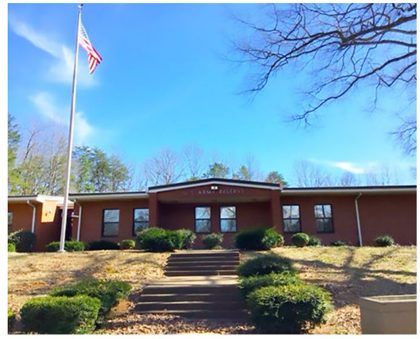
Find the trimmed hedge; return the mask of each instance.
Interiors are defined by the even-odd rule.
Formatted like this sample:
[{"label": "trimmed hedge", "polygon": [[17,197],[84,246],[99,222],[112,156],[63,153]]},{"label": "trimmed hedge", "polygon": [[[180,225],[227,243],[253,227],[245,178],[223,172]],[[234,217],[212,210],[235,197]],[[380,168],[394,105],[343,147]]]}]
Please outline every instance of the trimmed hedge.
[{"label": "trimmed hedge", "polygon": [[180,230],[171,231],[176,234],[179,239],[181,239],[182,240],[178,243],[181,245],[180,248],[176,247],[176,249],[191,249],[196,239],[196,235],[193,231],[186,229],[178,229]]},{"label": "trimmed hedge", "polygon": [[153,252],[160,252],[173,251],[175,248],[174,240],[177,241],[174,236],[172,236],[169,231],[164,229],[153,227],[144,230],[138,233],[136,240],[140,248]]},{"label": "trimmed hedge", "polygon": [[16,252],[16,248],[15,244],[11,243],[8,243],[8,252]]},{"label": "trimmed hedge", "polygon": [[110,241],[105,240],[101,240],[99,241],[95,241],[89,242],[87,249],[92,251],[95,250],[116,250],[120,249],[119,245],[117,243]]},{"label": "trimmed hedge", "polygon": [[58,296],[73,297],[79,295],[86,295],[90,297],[99,299],[101,303],[99,311],[98,323],[102,322],[113,306],[115,306],[119,300],[127,297],[131,290],[131,285],[126,282],[115,280],[104,280],[88,279],[90,280],[85,280],[70,286],[62,287],[57,288],[50,292],[50,296]]},{"label": "trimmed hedge", "polygon": [[307,245],[308,246],[321,246],[322,242],[320,238],[313,236],[309,236],[309,241]]},{"label": "trimmed hedge", "polygon": [[394,241],[393,237],[392,237],[388,235],[381,235],[383,236],[378,236],[375,240],[375,242],[376,246],[381,247],[386,247],[395,245],[395,241]]},{"label": "trimmed hedge", "polygon": [[32,252],[34,248],[36,241],[36,235],[30,231],[24,230],[18,230],[18,231],[11,233],[8,237],[8,243],[11,243],[15,245],[17,253],[18,252]]},{"label": "trimmed hedge", "polygon": [[14,312],[12,310],[8,310],[8,331],[11,331],[13,328],[16,320],[16,316]]},{"label": "trimmed hedge", "polygon": [[[84,251],[85,247],[84,243],[79,241],[65,241],[64,246],[64,250],[68,252],[80,251]],[[56,252],[58,251],[60,246],[60,242],[59,241],[56,241],[52,242],[46,246],[46,251],[49,252]]]},{"label": "trimmed hedge", "polygon": [[124,239],[126,240],[122,240],[119,245],[121,250],[127,249],[131,249],[135,248],[135,241],[131,239]]},{"label": "trimmed hedge", "polygon": [[296,233],[292,236],[291,241],[294,246],[300,247],[304,247],[308,245],[310,238],[308,234],[304,233]]},{"label": "trimmed hedge", "polygon": [[308,325],[311,329],[317,325],[325,322],[325,316],[332,308],[330,295],[324,290],[318,287],[301,284],[299,285],[271,286],[260,288],[249,294],[247,301],[251,314],[252,319],[255,324],[258,331],[266,334],[296,334],[303,333]]},{"label": "trimmed hedge", "polygon": [[268,250],[274,247],[280,246],[284,244],[284,237],[271,228],[260,228],[258,229],[245,230],[238,233],[235,237],[235,247],[242,250]]},{"label": "trimmed hedge", "polygon": [[265,254],[256,257],[252,259],[246,261],[239,266],[238,271],[239,276],[244,277],[248,277],[256,275],[264,275],[269,274],[273,272],[278,273],[288,272],[294,274],[295,270],[290,259],[282,257],[276,254]]},{"label": "trimmed hedge", "polygon": [[214,233],[210,234],[204,235],[202,237],[202,241],[205,249],[215,249],[220,247],[223,241],[223,234],[219,234]]},{"label": "trimmed hedge", "polygon": [[66,297],[40,297],[31,299],[23,305],[20,312],[22,324],[27,332],[36,332],[42,334],[79,334],[90,333],[95,329],[95,325],[101,304],[98,299],[83,295],[70,298]]},{"label": "trimmed hedge", "polygon": [[240,279],[239,288],[245,296],[257,289],[262,287],[273,286],[296,285],[301,284],[301,281],[296,275],[289,272],[277,273],[273,272],[267,275],[255,276],[245,277]]},{"label": "trimmed hedge", "polygon": [[340,247],[342,246],[346,246],[350,245],[346,242],[341,240],[337,240],[332,242],[331,241],[330,246]]}]

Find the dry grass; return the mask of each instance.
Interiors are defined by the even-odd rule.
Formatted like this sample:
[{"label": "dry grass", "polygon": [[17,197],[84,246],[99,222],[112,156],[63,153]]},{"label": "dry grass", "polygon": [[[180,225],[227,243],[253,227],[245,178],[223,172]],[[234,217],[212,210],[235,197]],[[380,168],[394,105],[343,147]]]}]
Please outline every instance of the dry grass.
[{"label": "dry grass", "polygon": [[[31,254],[9,253],[8,276],[8,288],[9,292],[8,307],[17,312],[28,298],[38,295],[46,295],[51,288],[89,277],[119,279],[130,282],[133,287],[133,292],[128,302],[122,303],[119,308],[114,310],[113,317],[98,333],[129,334],[172,334],[177,333],[218,334],[253,333],[254,328],[248,324],[237,324],[189,321],[178,317],[133,314],[131,311],[145,283],[162,277],[165,261],[169,254],[155,254],[136,251],[97,251],[93,252],[65,253],[37,253]],[[291,259],[298,269],[299,275],[304,281],[323,287],[332,293],[335,311],[329,315],[327,323],[312,332],[323,334],[360,334],[360,314],[358,304],[358,298],[363,296],[416,293],[416,247],[361,248],[349,247],[316,247],[298,248],[287,247],[274,249],[274,252]],[[242,256],[242,260],[258,255],[258,252],[245,252]]]}]

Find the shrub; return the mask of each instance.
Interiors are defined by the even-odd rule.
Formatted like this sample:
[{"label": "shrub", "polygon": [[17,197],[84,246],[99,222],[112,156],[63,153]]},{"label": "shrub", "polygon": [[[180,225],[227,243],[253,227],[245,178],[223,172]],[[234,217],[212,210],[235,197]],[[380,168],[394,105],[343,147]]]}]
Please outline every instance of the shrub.
[{"label": "shrub", "polygon": [[8,238],[8,243],[12,243],[15,245],[17,253],[18,252],[32,252],[34,248],[34,246],[36,242],[36,235],[30,231],[24,230],[18,230],[18,231],[11,233]]},{"label": "shrub", "polygon": [[322,243],[320,238],[313,236],[309,236],[309,240],[307,246],[321,246]]},{"label": "shrub", "polygon": [[324,290],[318,287],[301,284],[296,285],[271,286],[260,288],[249,294],[247,301],[251,314],[252,319],[256,326],[257,330],[263,333],[278,334],[297,334],[301,333],[308,327],[314,328],[317,325],[325,322],[325,316],[332,308],[330,295]]},{"label": "shrub", "polygon": [[330,246],[334,246],[338,247],[343,246],[348,246],[348,243],[344,241],[341,240],[337,240],[332,242],[331,241]]},{"label": "shrub", "polygon": [[238,233],[235,237],[235,247],[242,250],[268,250],[271,248],[279,246],[283,244],[284,240],[283,236],[279,234],[273,229],[260,228],[258,229],[254,229],[242,231]]},{"label": "shrub", "polygon": [[119,243],[120,249],[133,249],[135,246],[135,241],[131,239],[124,239],[126,240],[122,240],[120,244]]},{"label": "shrub", "polygon": [[175,247],[174,241],[178,242],[180,238],[175,234],[171,234],[174,232],[159,228],[153,227],[144,230],[138,233],[136,240],[140,248],[153,252],[157,252],[174,251]]},{"label": "shrub", "polygon": [[378,236],[375,240],[375,242],[376,246],[380,247],[384,247],[391,246],[395,245],[395,241],[394,240],[391,236],[387,235],[381,235],[383,236]]},{"label": "shrub", "polygon": [[95,325],[100,307],[100,300],[86,296],[79,296],[71,298],[65,297],[50,297],[40,297],[31,299],[25,303],[20,312],[22,323],[26,331],[31,332],[36,332],[42,334],[77,334],[90,333],[95,329]]},{"label": "shrub", "polygon": [[111,241],[101,240],[99,241],[93,241],[88,244],[88,250],[116,250],[120,249],[119,245],[116,243]]},{"label": "shrub", "polygon": [[204,235],[203,234],[202,239],[203,244],[206,249],[213,249],[220,248],[221,244],[223,241],[223,234],[219,234],[214,233],[210,234]]},{"label": "shrub", "polygon": [[[64,246],[65,251],[71,252],[76,251],[82,251],[86,248],[85,247],[84,243],[79,241],[65,241]],[[56,252],[58,251],[60,246],[60,242],[58,241],[54,241],[56,242],[52,242],[46,246],[46,251],[49,252]]]},{"label": "shrub", "polygon": [[8,310],[8,331],[11,331],[13,328],[16,320],[16,316],[14,312],[12,310]]},{"label": "shrub", "polygon": [[292,285],[296,285],[301,283],[300,279],[294,274],[290,274],[289,272],[277,273],[273,272],[267,275],[255,276],[246,277],[241,279],[238,287],[242,291],[245,296],[251,292],[261,287],[274,286]]},{"label": "shrub", "polygon": [[269,274],[273,272],[278,273],[288,272],[291,273],[295,273],[291,260],[280,256],[275,254],[264,254],[266,255],[261,255],[254,258],[246,261],[239,266],[238,270],[238,274],[242,277],[248,277],[256,275],[264,275]]},{"label": "shrub", "polygon": [[180,249],[190,249],[192,248],[195,241],[196,237],[195,233],[193,231],[186,229],[180,229],[172,232],[175,232],[182,240],[182,245]]},{"label": "shrub", "polygon": [[15,244],[11,243],[8,243],[8,252],[14,252],[16,251],[16,247]]},{"label": "shrub", "polygon": [[79,295],[86,295],[90,297],[99,299],[101,304],[99,311],[98,323],[102,323],[106,316],[113,306],[115,306],[119,300],[127,297],[131,290],[131,285],[126,282],[115,280],[104,280],[88,279],[90,280],[85,280],[70,286],[55,288],[49,295],[59,297],[57,296],[73,297]]},{"label": "shrub", "polygon": [[308,234],[304,233],[296,233],[292,236],[291,240],[292,244],[298,247],[303,247],[308,245],[310,238]]}]

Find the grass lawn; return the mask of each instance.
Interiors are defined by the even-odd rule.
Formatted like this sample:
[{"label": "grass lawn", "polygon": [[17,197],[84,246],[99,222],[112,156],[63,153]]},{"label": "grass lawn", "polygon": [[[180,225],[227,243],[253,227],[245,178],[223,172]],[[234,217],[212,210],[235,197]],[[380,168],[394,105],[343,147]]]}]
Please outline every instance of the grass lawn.
[{"label": "grass lawn", "polygon": [[[130,312],[144,285],[150,281],[163,277],[165,260],[170,253],[147,253],[129,250],[127,251],[101,251],[66,253],[34,253],[30,254],[16,253],[8,253],[8,308],[17,311],[31,297],[47,294],[51,288],[71,283],[88,277],[117,279],[128,281],[133,287],[133,292],[128,301],[115,310],[113,316],[99,333],[142,334],[199,333],[253,333],[253,326],[248,324],[238,324],[206,322],[195,322],[172,316],[138,315]],[[360,315],[357,303],[360,296],[395,294],[409,294],[416,293],[416,247],[365,248],[345,247],[338,248],[330,247],[297,248],[286,247],[273,250],[273,252],[292,259],[298,269],[300,277],[305,281],[325,288],[333,294],[335,310],[329,317],[327,324],[315,329],[312,333],[335,334],[360,334]],[[255,256],[257,252],[246,252],[241,255],[242,260]]]}]

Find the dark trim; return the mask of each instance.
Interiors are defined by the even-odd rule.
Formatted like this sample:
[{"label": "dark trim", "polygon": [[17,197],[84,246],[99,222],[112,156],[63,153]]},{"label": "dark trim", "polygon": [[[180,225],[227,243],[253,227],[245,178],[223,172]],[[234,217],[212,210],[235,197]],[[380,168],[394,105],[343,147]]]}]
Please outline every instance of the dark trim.
[{"label": "dark trim", "polygon": [[320,187],[285,187],[284,186],[283,191],[295,191],[316,190],[348,190],[369,189],[381,189],[385,190],[390,189],[410,189],[417,188],[417,186],[415,185],[401,185],[385,186],[381,185],[383,186],[342,186]]},{"label": "dark trim", "polygon": [[[225,233],[229,234],[230,233],[237,233],[238,227],[237,222],[237,218],[238,210],[236,205],[234,204],[230,204],[228,205],[220,205],[219,208],[219,232],[224,234]],[[222,231],[221,227],[222,221],[223,220],[235,220],[235,231]],[[228,208],[231,207],[235,207],[235,218],[222,218],[221,215],[221,209],[224,207]]]},{"label": "dark trim", "polygon": [[133,210],[132,215],[133,219],[132,226],[132,234],[133,236],[137,236],[137,233],[135,231],[135,223],[136,225],[135,216],[135,211],[143,209],[144,210],[148,210],[149,217],[147,221],[148,225],[149,228],[150,224],[149,226],[150,214],[150,212],[149,207],[134,207]]},{"label": "dark trim", "polygon": [[209,183],[215,181],[224,182],[222,183],[230,184],[228,183],[240,184],[253,185],[271,187],[280,188],[279,184],[268,183],[266,182],[249,181],[232,179],[220,178],[205,178],[207,179],[202,179],[194,181],[188,181],[171,184],[166,185],[152,186],[147,189],[151,190],[155,190],[169,188],[175,188],[180,186],[184,186],[202,184]]},{"label": "dark trim", "polygon": [[85,193],[73,193],[69,194],[69,197],[76,196],[101,196],[118,195],[122,195],[122,196],[126,195],[139,194],[143,194],[148,193],[145,191],[129,191],[125,192],[103,192],[97,193],[99,192]]},{"label": "dark trim", "polygon": [[[211,213],[212,209],[211,206],[207,205],[196,205],[198,206],[194,206],[194,233],[199,234],[211,234],[212,232],[212,211]],[[197,227],[196,221],[199,220],[209,220],[210,222],[210,231],[208,232],[199,232],[198,233],[196,225]],[[208,218],[201,218],[197,219],[196,216],[196,209],[198,208],[210,208],[210,217]]]},{"label": "dark trim", "polygon": [[[101,237],[104,238],[114,238],[119,236],[119,232],[120,214],[120,209],[118,208],[105,208],[104,210],[103,208],[102,218],[102,222]],[[115,235],[104,235],[105,224],[104,220],[105,211],[109,211],[107,210],[117,210],[119,211],[118,226],[118,233]],[[115,223],[108,222],[106,224],[113,224]]]},{"label": "dark trim", "polygon": [[[323,234],[331,234],[335,233],[334,220],[333,208],[331,203],[315,203],[313,208],[315,219],[315,229],[316,233]],[[317,206],[318,205],[323,205],[321,206],[328,205],[331,207],[331,218],[324,218],[326,217],[321,218],[317,218],[315,212],[315,206]],[[317,222],[316,224],[317,219],[331,219],[332,230],[330,231],[318,231],[317,228]]]},{"label": "dark trim", "polygon": [[[301,215],[300,210],[301,212],[300,205],[301,204],[283,204],[285,205],[281,205],[282,209],[282,214],[283,232],[286,234],[292,234],[300,232],[302,232],[302,228]],[[283,215],[283,207],[286,206],[298,206],[299,208],[299,218],[286,218],[286,220],[294,220],[298,219],[299,221],[299,230],[297,231],[285,231],[285,227],[284,222],[285,219]]]}]

